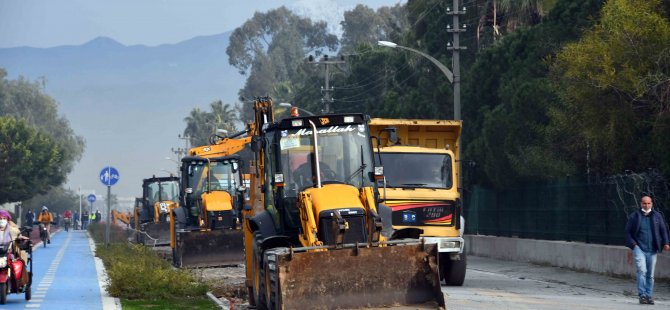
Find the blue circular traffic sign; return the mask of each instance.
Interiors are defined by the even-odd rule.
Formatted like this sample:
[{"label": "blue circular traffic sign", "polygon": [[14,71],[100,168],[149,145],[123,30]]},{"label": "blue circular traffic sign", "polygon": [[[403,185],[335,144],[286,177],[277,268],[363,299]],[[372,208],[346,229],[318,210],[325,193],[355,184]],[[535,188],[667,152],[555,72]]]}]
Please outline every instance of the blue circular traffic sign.
[{"label": "blue circular traffic sign", "polygon": [[96,200],[96,196],[92,194],[91,194],[87,196],[87,200],[91,203],[95,202]]},{"label": "blue circular traffic sign", "polygon": [[116,184],[118,182],[119,178],[119,174],[117,170],[113,167],[109,166],[106,167],[101,170],[100,175],[100,180],[104,185],[108,186],[112,186]]}]

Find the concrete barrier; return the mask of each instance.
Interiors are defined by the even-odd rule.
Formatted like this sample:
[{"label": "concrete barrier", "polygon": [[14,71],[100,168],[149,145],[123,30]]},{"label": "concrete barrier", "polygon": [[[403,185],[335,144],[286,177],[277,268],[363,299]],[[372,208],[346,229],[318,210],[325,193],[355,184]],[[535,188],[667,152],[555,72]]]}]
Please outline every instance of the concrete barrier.
[{"label": "concrete barrier", "polygon": [[[634,276],[636,272],[632,259],[632,251],[624,246],[615,246],[592,244],[577,242],[555,241],[475,235],[465,235],[466,253],[470,255],[489,257],[498,259],[525,262],[562,267],[583,271],[593,272],[607,275],[628,276]],[[670,254],[664,252],[657,256],[657,263],[655,271],[655,279],[661,279],[670,280]]]}]

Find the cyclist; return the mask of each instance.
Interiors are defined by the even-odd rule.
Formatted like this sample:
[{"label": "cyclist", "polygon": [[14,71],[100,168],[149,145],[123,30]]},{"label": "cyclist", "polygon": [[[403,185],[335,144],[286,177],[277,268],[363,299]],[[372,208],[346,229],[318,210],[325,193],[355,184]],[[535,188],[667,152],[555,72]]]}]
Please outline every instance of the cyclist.
[{"label": "cyclist", "polygon": [[70,210],[66,210],[63,214],[64,223],[63,224],[66,230],[67,232],[72,222],[72,213]]},{"label": "cyclist", "polygon": [[50,226],[52,221],[53,223],[53,217],[46,206],[42,206],[42,209],[40,213],[38,218],[38,222],[42,223],[46,228],[47,234],[47,243],[50,244]]}]

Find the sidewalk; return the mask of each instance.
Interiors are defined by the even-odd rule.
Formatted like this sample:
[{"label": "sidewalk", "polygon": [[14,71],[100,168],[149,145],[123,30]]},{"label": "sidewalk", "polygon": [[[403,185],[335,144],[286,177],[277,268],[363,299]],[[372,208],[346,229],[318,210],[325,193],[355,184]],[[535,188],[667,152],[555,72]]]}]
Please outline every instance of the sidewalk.
[{"label": "sidewalk", "polygon": [[33,270],[32,301],[25,301],[23,294],[9,294],[7,300],[7,304],[0,306],[0,309],[100,309],[109,310],[120,309],[120,303],[107,295],[104,287],[106,279],[102,262],[93,256],[94,246],[86,231],[79,230],[66,232],[62,230],[60,232],[52,234],[51,242],[45,249],[41,243],[36,245],[33,252]]}]

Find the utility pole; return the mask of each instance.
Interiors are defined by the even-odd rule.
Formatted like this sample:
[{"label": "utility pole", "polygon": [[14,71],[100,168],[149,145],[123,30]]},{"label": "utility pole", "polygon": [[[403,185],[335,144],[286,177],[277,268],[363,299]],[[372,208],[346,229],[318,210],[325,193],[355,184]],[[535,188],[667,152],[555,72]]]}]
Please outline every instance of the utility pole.
[{"label": "utility pole", "polygon": [[181,158],[185,156],[190,148],[190,136],[186,135],[182,136],[183,135],[179,134],[178,139],[184,140],[184,147],[171,148],[171,151],[175,154],[177,158],[176,157],[177,172],[181,171],[180,170],[180,164]]},{"label": "utility pole", "polygon": [[447,6],[447,15],[451,15],[453,20],[452,25],[454,26],[448,25],[446,31],[452,34],[452,42],[448,43],[447,50],[452,50],[452,60],[454,101],[454,120],[461,120],[460,83],[461,74],[460,73],[460,50],[466,50],[467,48],[463,46],[460,46],[460,41],[459,34],[466,31],[466,27],[465,23],[461,29],[459,19],[460,15],[466,14],[466,7],[464,6],[460,9],[459,0],[453,0],[453,10]]},{"label": "utility pole", "polygon": [[[325,69],[325,89],[322,85],[321,90],[324,95],[322,99],[322,103],[324,104],[324,108],[322,109],[322,113],[331,113],[331,105],[333,101],[331,94],[334,89],[330,85],[329,81],[330,77],[330,73],[329,66],[332,65],[345,64],[344,57],[345,56],[341,56],[339,60],[337,59],[329,59],[329,55],[324,55],[318,62],[319,65],[324,65]],[[314,58],[311,54],[308,58],[308,62],[312,63],[316,62]]]}]

